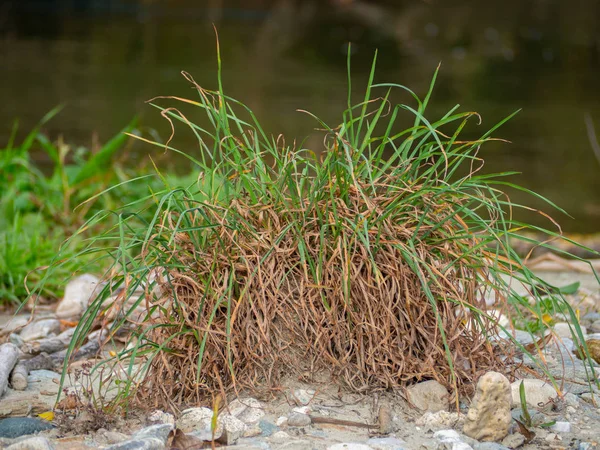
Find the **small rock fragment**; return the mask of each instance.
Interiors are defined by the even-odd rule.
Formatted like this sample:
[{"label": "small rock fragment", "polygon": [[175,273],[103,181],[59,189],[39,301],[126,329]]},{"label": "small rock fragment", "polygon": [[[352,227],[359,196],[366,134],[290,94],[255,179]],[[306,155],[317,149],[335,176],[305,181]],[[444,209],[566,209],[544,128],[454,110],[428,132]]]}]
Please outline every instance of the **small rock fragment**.
[{"label": "small rock fragment", "polygon": [[511,397],[510,384],[507,378],[503,375],[497,372],[488,372],[480,378],[477,384],[476,392],[466,418],[463,431],[468,436],[481,441],[498,441],[504,438],[508,433],[512,419],[511,412]]},{"label": "small rock fragment", "polygon": [[287,422],[289,427],[302,427],[307,426],[311,424],[311,419],[308,415],[294,412],[288,416],[288,420]]},{"label": "small rock fragment", "polygon": [[317,391],[312,390],[302,389],[295,389],[293,392],[293,398],[296,403],[300,406],[304,406],[309,404],[313,399]]},{"label": "small rock fragment", "polygon": [[133,440],[142,439],[153,438],[161,440],[162,442],[166,444],[168,437],[170,433],[174,428],[174,426],[170,424],[156,424],[145,428],[137,432],[133,436]]},{"label": "small rock fragment", "polygon": [[47,338],[60,332],[60,322],[56,319],[49,318],[51,319],[43,319],[31,323],[22,329],[19,336],[26,342]]},{"label": "small rock fragment", "polygon": [[450,396],[446,388],[438,382],[434,380],[431,380],[419,383],[412,386],[407,389],[407,398],[410,403],[422,411],[426,411],[435,412],[449,409],[449,402]]},{"label": "small rock fragment", "polygon": [[521,446],[525,443],[525,436],[519,433],[515,433],[507,436],[502,440],[502,444],[510,449],[515,449]]},{"label": "small rock fragment", "polygon": [[45,420],[35,418],[21,417],[4,418],[0,420],[0,437],[9,438],[16,438],[21,436],[33,434],[54,428],[54,425]]},{"label": "small rock fragment", "polygon": [[396,438],[398,437],[388,436],[390,437],[377,437],[371,438],[367,441],[367,445],[371,446],[375,450],[402,450],[406,442],[401,439]]},{"label": "small rock fragment", "polygon": [[217,428],[222,430],[221,436],[216,440],[219,442],[228,445],[234,444],[239,438],[243,436],[247,429],[247,425],[236,417],[229,414],[220,414],[217,422],[218,426]]},{"label": "small rock fragment", "polygon": [[378,417],[378,421],[379,433],[384,435],[388,434],[392,432],[393,424],[391,408],[387,405],[382,405],[379,410]]},{"label": "small rock fragment", "polygon": [[104,448],[106,450],[165,450],[165,445],[160,439],[152,438],[148,438],[144,439],[135,439],[126,441],[109,446]]},{"label": "small rock fragment", "polygon": [[56,316],[59,318],[73,318],[80,317],[87,308],[92,297],[100,291],[99,286],[99,280],[96,276],[89,274],[84,274],[75,278],[68,283],[65,289],[64,297],[59,304],[56,310]]},{"label": "small rock fragment", "polygon": [[10,374],[18,361],[19,351],[15,345],[11,343],[5,343],[0,346],[0,396],[1,398],[7,388]]},{"label": "small rock fragment", "polygon": [[538,379],[525,379],[516,381],[511,384],[512,406],[520,406],[520,384],[523,383],[524,387],[526,402],[529,407],[536,408],[547,403],[552,400],[558,397],[556,390],[550,384]]},{"label": "small rock fragment", "polygon": [[284,416],[280,416],[276,421],[276,425],[279,427],[287,426],[288,418]]},{"label": "small rock fragment", "polygon": [[287,433],[283,431],[279,431],[277,432],[276,432],[270,436],[270,440],[275,443],[283,443],[289,441],[292,437]]},{"label": "small rock fragment", "polygon": [[199,407],[197,408],[190,408],[183,411],[180,418],[176,422],[177,428],[186,433],[191,432],[208,430],[210,433],[210,424],[213,416],[213,412],[211,409],[203,407]]},{"label": "small rock fragment", "polygon": [[37,436],[17,442],[5,448],[5,450],[54,450],[55,448],[50,441],[46,438],[41,436]]},{"label": "small rock fragment", "polygon": [[264,409],[264,405],[259,401],[253,398],[245,398],[241,399],[234,399],[228,406],[228,410],[230,414],[236,417],[244,423],[249,424],[257,423],[265,414]]},{"label": "small rock fragment", "polygon": [[447,429],[449,430],[441,430],[435,433],[434,432],[434,437],[440,441],[440,445],[437,446],[438,450],[473,450],[471,446],[466,443],[461,441],[460,436],[455,430]]},{"label": "small rock fragment", "polygon": [[571,430],[571,426],[570,422],[562,421],[558,421],[553,425],[552,425],[550,429],[554,432],[557,433],[569,433]]},{"label": "small rock fragment", "polygon": [[461,424],[465,417],[457,413],[451,413],[447,411],[439,411],[435,413],[427,412],[416,421],[416,425],[421,426],[429,430],[436,430],[444,428],[454,428]]},{"label": "small rock fragment", "polygon": [[102,435],[108,444],[114,444],[122,442],[129,439],[129,436],[126,435],[122,433],[114,431],[103,431]]}]

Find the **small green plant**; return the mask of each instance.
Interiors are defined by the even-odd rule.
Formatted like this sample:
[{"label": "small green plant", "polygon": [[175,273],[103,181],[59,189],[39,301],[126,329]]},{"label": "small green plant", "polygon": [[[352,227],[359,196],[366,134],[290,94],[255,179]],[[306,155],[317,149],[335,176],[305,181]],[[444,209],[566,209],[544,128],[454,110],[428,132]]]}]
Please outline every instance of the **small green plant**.
[{"label": "small green plant", "polygon": [[[483,370],[501,370],[511,363],[508,341],[497,339],[498,329],[508,332],[486,310],[491,301],[512,317],[527,314],[542,319],[542,298],[578,322],[562,293],[530,272],[509,243],[533,227],[515,220],[511,210],[522,206],[512,203],[501,189],[508,186],[522,189],[504,180],[509,174],[481,175],[480,149],[510,116],[473,141],[459,138],[468,121],[479,118],[475,112],[458,112],[458,105],[436,120],[425,117],[437,74],[423,99],[401,84],[375,83],[375,61],[362,101],[353,105],[349,85],[348,103],[339,125],[331,126],[313,116],[325,133],[323,149],[295,148],[267,134],[249,108],[223,93],[219,60],[218,90],[202,89],[186,74],[198,93],[198,100],[173,98],[205,113],[207,126],[196,125],[174,107],[152,103],[170,123],[187,125],[198,137],[199,149],[195,156],[178,150],[170,145],[141,139],[189,158],[198,176],[187,186],[170,187],[155,193],[152,219],[146,223],[134,222],[131,215],[120,215],[114,233],[97,238],[119,242],[109,250],[92,242],[86,251],[104,256],[112,265],[109,283],[84,314],[68,351],[72,352],[98,323],[97,317],[116,317],[110,328],[114,331],[135,316],[134,341],[111,361],[125,368],[116,402],[128,404],[132,398],[167,409],[204,402],[216,392],[271,386],[284,374],[327,370],[352,389],[389,388],[431,378],[444,382],[458,394]],[[390,104],[394,89],[409,94],[410,103]],[[116,289],[124,288],[124,300],[117,304],[107,301]],[[411,116],[412,126],[398,130],[399,115]],[[516,284],[524,285],[535,302],[516,294]],[[103,217],[96,216],[85,226],[92,226]],[[584,339],[577,324],[575,340]],[[532,356],[520,343],[513,343]]]},{"label": "small green plant", "polygon": [[[111,166],[114,155],[122,149],[128,137],[124,133],[119,134],[96,152],[81,148],[74,150],[60,139],[54,144],[40,130],[43,125],[60,111],[59,107],[48,113],[41,121],[24,139],[20,145],[14,145],[18,126],[16,122],[6,147],[0,150],[0,305],[7,302],[18,303],[26,297],[44,277],[42,270],[55,261],[60,248],[70,234],[79,227],[98,210],[110,208],[113,200],[110,196],[92,197],[119,180]],[[66,260],[50,279],[46,279],[39,294],[53,299],[57,296],[70,275],[87,260],[82,255],[76,256],[84,238],[95,230],[89,230],[70,241],[70,245],[63,249],[60,257]],[[49,175],[33,162],[31,154],[33,149],[43,149],[53,162]],[[99,265],[91,264],[88,268],[95,271],[101,270]],[[134,121],[124,131],[133,132]]]}]

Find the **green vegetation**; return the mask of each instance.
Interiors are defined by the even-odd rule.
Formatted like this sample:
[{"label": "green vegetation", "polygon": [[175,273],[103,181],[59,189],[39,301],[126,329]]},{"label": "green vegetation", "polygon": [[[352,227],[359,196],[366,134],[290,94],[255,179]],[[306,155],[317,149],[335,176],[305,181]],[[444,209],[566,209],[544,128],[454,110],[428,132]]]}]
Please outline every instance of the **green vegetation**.
[{"label": "green vegetation", "polygon": [[[39,129],[60,111],[56,108],[47,114],[35,128],[26,136],[20,145],[15,145],[15,137],[19,128],[16,122],[7,146],[0,150],[0,304],[20,302],[40,284],[44,273],[42,269],[56,262],[59,250],[68,237],[98,211],[112,208],[140,193],[116,189],[107,195],[94,196],[107,187],[118,183],[132,175],[113,165],[116,153],[123,151],[128,137],[121,132],[95,152],[82,148],[74,149],[62,141],[52,142]],[[76,257],[77,251],[85,246],[83,240],[100,230],[89,228],[72,240],[60,253],[60,258],[65,260],[59,269],[44,279],[43,289],[37,293],[53,299],[60,295],[66,281],[85,261],[90,263],[89,270],[101,271],[101,266],[84,257]],[[40,150],[52,161],[47,169],[31,162],[33,150]],[[126,132],[132,132],[135,128],[133,123],[124,128]]]},{"label": "green vegetation", "polygon": [[[81,319],[69,350],[73,352],[100,323],[112,320],[113,331],[132,321],[135,340],[112,360],[100,364],[120,364],[117,403],[134,399],[174,409],[185,403],[201,403],[218,392],[274,385],[282,375],[328,370],[352,388],[393,387],[424,379],[437,379],[458,393],[481,371],[502,368],[511,361],[504,341],[495,339],[498,328],[508,332],[487,312],[486,301],[492,301],[514,321],[542,317],[548,309],[565,312],[576,325],[578,321],[559,288],[549,285],[527,269],[509,243],[516,238],[531,242],[528,231],[555,233],[514,221],[511,211],[522,206],[511,202],[501,189],[513,185],[504,180],[508,173],[492,176],[479,173],[482,162],[477,153],[507,118],[474,141],[461,140],[460,131],[478,114],[458,111],[458,106],[433,121],[425,116],[436,78],[423,99],[402,85],[374,82],[374,63],[363,101],[354,106],[350,95],[340,125],[334,127],[314,118],[325,132],[324,149],[295,148],[267,134],[249,108],[224,94],[220,74],[218,91],[206,90],[195,84],[198,100],[172,99],[193,106],[206,115],[205,125],[194,124],[175,108],[153,104],[173,125],[187,125],[198,138],[199,150],[195,156],[166,144],[140,139],[188,158],[197,173],[188,186],[173,186],[163,177],[164,189],[139,202],[140,215],[100,210],[82,228],[96,227],[108,220],[107,232],[92,239],[81,253],[107,262],[110,281]],[[390,92],[397,89],[407,93],[411,104],[390,105]],[[401,114],[409,114],[415,122],[407,129],[397,129],[396,122]],[[513,289],[522,282],[536,301],[532,304]],[[123,302],[108,301],[117,288],[124,288]],[[576,346],[584,341],[579,326],[575,326]],[[62,268],[62,262],[50,268],[49,273]]]}]

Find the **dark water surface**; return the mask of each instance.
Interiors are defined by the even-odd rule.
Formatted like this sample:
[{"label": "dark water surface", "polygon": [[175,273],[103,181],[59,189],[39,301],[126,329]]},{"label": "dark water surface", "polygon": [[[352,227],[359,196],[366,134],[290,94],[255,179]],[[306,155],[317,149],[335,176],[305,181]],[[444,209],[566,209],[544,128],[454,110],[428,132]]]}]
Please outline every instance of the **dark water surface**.
[{"label": "dark water surface", "polygon": [[[54,138],[63,133],[68,141],[89,145],[96,135],[102,142],[122,128],[137,113],[144,124],[165,139],[171,129],[145,101],[157,95],[195,96],[179,72],[188,71],[201,86],[216,88],[214,23],[219,30],[226,92],[250,105],[269,132],[302,139],[312,133],[316,123],[296,109],[309,110],[335,126],[346,103],[346,43],[352,41],[356,99],[365,82],[374,50],[379,49],[377,81],[404,83],[423,96],[438,62],[443,62],[429,116],[434,119],[459,102],[463,110],[478,111],[484,118],[480,133],[515,110],[524,109],[497,134],[513,144],[494,144],[482,150],[488,172],[516,170],[524,173],[513,180],[544,195],[569,211],[575,220],[555,214],[568,232],[600,232],[600,155],[595,158],[583,116],[588,113],[600,134],[600,2],[594,0],[566,1],[489,0],[485,1],[425,1],[281,0],[213,1],[183,0],[161,1],[91,0],[11,0],[0,4],[0,143],[7,142],[13,119],[19,118],[22,132],[28,130],[51,108],[63,102],[67,107],[44,129]],[[177,146],[190,152],[195,146],[192,137],[181,133]],[[513,194],[513,198],[539,208],[540,202]],[[322,138],[316,135],[304,144],[317,149]]]}]

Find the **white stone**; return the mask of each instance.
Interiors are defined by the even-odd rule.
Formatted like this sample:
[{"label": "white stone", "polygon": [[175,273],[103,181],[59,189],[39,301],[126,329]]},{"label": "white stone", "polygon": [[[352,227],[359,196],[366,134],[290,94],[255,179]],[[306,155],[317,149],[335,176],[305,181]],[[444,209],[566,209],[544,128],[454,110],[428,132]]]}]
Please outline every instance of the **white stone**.
[{"label": "white stone", "polygon": [[476,392],[468,411],[463,430],[464,434],[472,438],[482,441],[499,441],[508,435],[509,428],[512,421],[511,410],[511,390],[509,381],[505,376],[497,372],[488,372],[479,379],[477,385]]},{"label": "white stone", "polygon": [[213,415],[213,411],[211,409],[203,407],[196,408],[190,408],[183,411],[180,418],[176,422],[177,428],[184,432],[205,431],[211,432],[211,423]]},{"label": "white stone", "polygon": [[293,412],[303,414],[308,414],[312,412],[312,408],[309,406],[302,406],[300,407],[294,407],[292,410]]},{"label": "white stone", "polygon": [[231,415],[236,417],[243,422],[247,424],[253,424],[258,422],[265,415],[264,406],[261,402],[253,398],[245,398],[241,399],[235,399],[228,405],[228,409]]},{"label": "white stone", "polygon": [[424,411],[436,412],[449,409],[449,400],[450,396],[446,388],[438,382],[434,380],[429,380],[412,386],[407,389],[407,400],[419,410]]},{"label": "white stone", "polygon": [[88,306],[93,296],[99,294],[99,279],[95,276],[91,274],[84,274],[75,278],[68,283],[65,289],[65,293],[63,298],[56,309],[56,315],[60,318],[65,318],[80,317]]},{"label": "white stone", "polygon": [[520,406],[520,385],[523,381],[525,392],[526,402],[529,407],[538,408],[540,404],[546,404],[550,401],[559,397],[556,391],[552,386],[552,385],[542,380],[536,379],[525,379],[516,381],[511,384],[512,405],[516,407]]},{"label": "white stone", "polygon": [[312,390],[300,389],[295,389],[293,392],[293,397],[295,402],[300,406],[304,406],[309,404],[313,399],[317,391]]},{"label": "white stone", "polygon": [[561,421],[557,421],[550,429],[554,432],[559,433],[569,433],[571,430],[571,426],[570,422]]},{"label": "white stone", "polygon": [[278,427],[282,427],[287,425],[288,418],[284,416],[280,416],[275,422]]},{"label": "white stone", "polygon": [[434,434],[434,438],[438,439],[440,443],[437,448],[439,450],[473,450],[471,446],[466,443],[461,441],[460,435],[454,430],[449,429],[447,430],[441,430],[435,433]]},{"label": "white stone", "polygon": [[386,437],[378,437],[370,438],[367,442],[367,444],[376,450],[398,450],[404,448],[405,441],[392,436]]},{"label": "white stone", "polygon": [[44,319],[33,322],[23,328],[20,333],[20,336],[23,341],[27,342],[50,337],[59,333],[60,331],[60,323],[58,319]]},{"label": "white stone", "polygon": [[450,429],[446,429],[448,430],[441,430],[434,433],[434,438],[441,440],[460,440],[460,436],[457,431]]},{"label": "white stone", "polygon": [[248,428],[246,424],[234,416],[229,414],[221,414],[218,418],[217,424],[218,422],[217,429],[222,429],[221,436],[218,438],[219,442],[229,445],[233,444],[241,437],[242,437]]},{"label": "white stone", "polygon": [[464,416],[457,413],[453,413],[446,411],[439,411],[435,413],[427,412],[416,421],[416,425],[421,426],[429,430],[436,430],[442,428],[454,428],[461,424],[464,420]]},{"label": "white stone", "polygon": [[274,442],[275,443],[283,443],[289,441],[292,437],[287,433],[283,431],[279,431],[274,433],[270,436],[270,440]]}]

